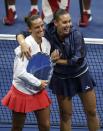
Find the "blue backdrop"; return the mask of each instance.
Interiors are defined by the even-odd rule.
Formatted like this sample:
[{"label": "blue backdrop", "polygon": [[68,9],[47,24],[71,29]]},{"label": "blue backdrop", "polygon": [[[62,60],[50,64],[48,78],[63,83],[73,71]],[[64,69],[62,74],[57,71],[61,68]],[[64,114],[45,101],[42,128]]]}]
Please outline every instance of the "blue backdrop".
[{"label": "blue backdrop", "polygon": [[[24,16],[28,15],[30,7],[30,0],[16,0],[16,6],[17,10],[18,18],[16,21],[16,23],[12,26],[7,26],[3,25],[2,20],[2,19],[5,15],[5,13],[4,0],[0,0],[0,34],[13,34],[17,33],[22,30],[25,30],[26,27],[24,21]],[[93,21],[90,23],[88,27],[84,28],[80,28],[80,29],[83,33],[85,37],[94,38],[103,38],[103,14],[102,16],[103,8],[103,0],[98,0],[100,1],[94,0],[92,0],[91,8],[93,17]],[[78,23],[80,14],[79,13],[79,0],[71,0],[70,9],[70,14],[71,14],[74,25],[76,25],[77,27]],[[39,3],[38,3],[41,10],[41,0],[39,0]]]}]

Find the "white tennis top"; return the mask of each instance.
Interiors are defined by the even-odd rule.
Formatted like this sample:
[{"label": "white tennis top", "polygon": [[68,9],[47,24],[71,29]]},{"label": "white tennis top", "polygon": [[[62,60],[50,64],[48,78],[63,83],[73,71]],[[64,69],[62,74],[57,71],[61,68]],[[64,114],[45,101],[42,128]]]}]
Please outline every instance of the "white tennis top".
[{"label": "white tennis top", "polygon": [[[13,77],[13,81],[12,83],[15,87],[18,90],[26,94],[33,95],[31,94],[35,94],[39,92],[40,91],[33,88],[38,87],[38,90],[41,83],[42,82],[31,74],[26,71],[26,69],[29,61],[25,56],[24,60],[22,60],[21,55],[21,49],[19,45],[15,50],[15,56],[16,54],[14,61]],[[39,52],[41,52],[40,49],[39,45],[37,43],[34,38],[30,35],[31,36],[26,37],[25,41],[27,44],[31,49],[31,55],[33,55]],[[42,41],[41,45],[42,51],[43,53],[47,53],[49,56],[50,52],[51,47],[49,42],[46,38],[42,37]]]}]

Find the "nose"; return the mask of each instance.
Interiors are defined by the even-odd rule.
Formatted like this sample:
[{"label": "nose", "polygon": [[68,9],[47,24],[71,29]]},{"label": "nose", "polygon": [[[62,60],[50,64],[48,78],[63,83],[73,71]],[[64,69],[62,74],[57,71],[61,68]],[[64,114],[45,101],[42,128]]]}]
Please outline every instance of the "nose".
[{"label": "nose", "polygon": [[72,27],[72,22],[69,22],[71,23],[67,23],[69,24],[66,26],[71,27]]},{"label": "nose", "polygon": [[41,25],[39,28],[42,32],[43,28]]}]

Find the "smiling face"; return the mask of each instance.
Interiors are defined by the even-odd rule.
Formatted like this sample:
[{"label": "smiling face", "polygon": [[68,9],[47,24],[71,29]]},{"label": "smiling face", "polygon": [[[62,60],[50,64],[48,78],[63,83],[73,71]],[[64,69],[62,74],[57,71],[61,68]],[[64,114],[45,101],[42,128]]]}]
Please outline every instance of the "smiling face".
[{"label": "smiling face", "polygon": [[38,18],[34,20],[31,22],[31,28],[30,29],[32,33],[32,37],[33,36],[35,37],[33,38],[40,39],[44,36],[44,24],[42,19],[40,18]]},{"label": "smiling face", "polygon": [[66,14],[60,15],[57,20],[54,21],[54,23],[57,29],[57,32],[60,37],[64,37],[68,35],[71,29],[72,25],[71,18],[69,14],[67,12]]}]

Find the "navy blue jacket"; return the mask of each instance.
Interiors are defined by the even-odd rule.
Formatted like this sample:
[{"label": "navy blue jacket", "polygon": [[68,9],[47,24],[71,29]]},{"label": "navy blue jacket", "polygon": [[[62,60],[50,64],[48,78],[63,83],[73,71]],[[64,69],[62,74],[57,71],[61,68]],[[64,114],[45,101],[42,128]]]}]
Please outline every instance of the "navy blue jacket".
[{"label": "navy blue jacket", "polygon": [[54,73],[58,73],[58,75],[62,74],[68,77],[74,77],[81,74],[81,73],[85,72],[85,71],[87,68],[86,53],[86,49],[83,37],[81,33],[77,29],[73,28],[72,28],[70,32],[67,36],[63,42],[59,39],[57,32],[53,24],[54,23],[49,23],[51,24],[47,25],[45,36],[50,42],[51,44],[51,48],[52,46],[51,52],[55,49],[59,49],[59,50],[62,54],[62,58],[68,60],[68,65],[64,65],[56,64],[55,68],[54,69]]}]

